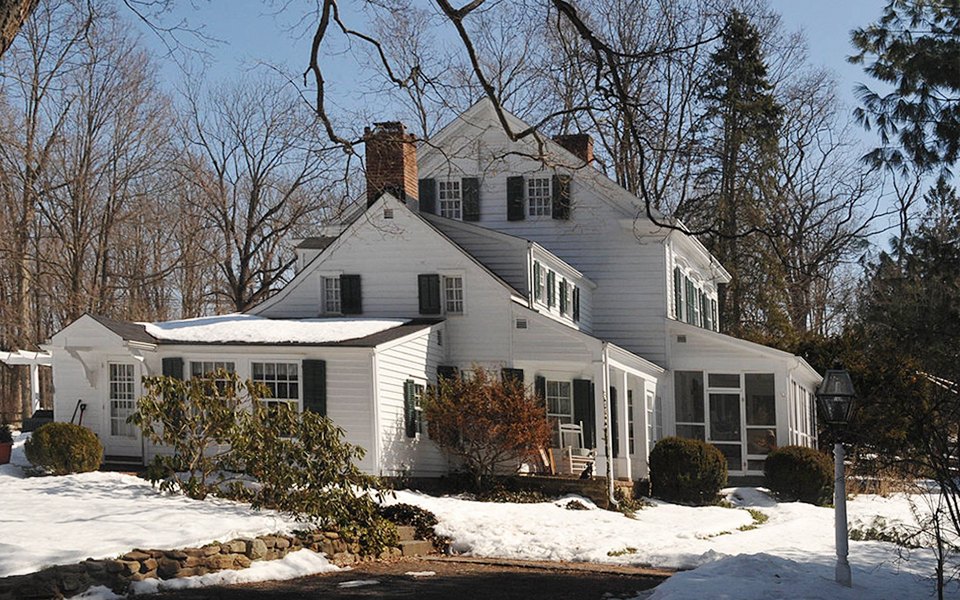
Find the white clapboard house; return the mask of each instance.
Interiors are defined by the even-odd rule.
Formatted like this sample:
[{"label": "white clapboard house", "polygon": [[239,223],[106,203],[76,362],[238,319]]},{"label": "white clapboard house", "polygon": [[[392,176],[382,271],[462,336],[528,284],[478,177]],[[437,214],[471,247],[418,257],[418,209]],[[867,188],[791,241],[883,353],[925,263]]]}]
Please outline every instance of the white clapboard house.
[{"label": "white clapboard house", "polygon": [[[489,103],[483,100],[457,118],[426,144],[419,144],[397,123],[382,123],[367,132],[367,201],[347,218],[298,244],[297,274],[280,292],[246,313],[153,324],[123,322],[87,314],[56,334],[45,348],[53,355],[56,421],[71,420],[79,403],[85,405],[82,422],[100,436],[109,457],[146,463],[161,449],[150,447],[126,421],[141,390],[140,377],[159,374],[189,377],[221,367],[268,385],[276,400],[326,414],[345,429],[348,441],[368,450],[360,466],[370,474],[437,477],[453,468],[429,439],[417,400],[427,385],[441,377],[479,365],[522,380],[544,398],[544,410],[556,423],[551,455],[558,470],[575,473],[591,460],[602,475],[610,458],[615,477],[634,480],[646,476],[648,452],[660,437],[675,435],[705,439],[725,453],[732,475],[759,475],[765,455],[776,445],[816,443],[813,391],[821,378],[801,357],[718,333],[717,288],[730,276],[697,240],[674,228],[660,227],[645,217],[639,200],[592,167],[592,142],[587,135],[510,142]],[[528,127],[507,114],[516,131]]]}]

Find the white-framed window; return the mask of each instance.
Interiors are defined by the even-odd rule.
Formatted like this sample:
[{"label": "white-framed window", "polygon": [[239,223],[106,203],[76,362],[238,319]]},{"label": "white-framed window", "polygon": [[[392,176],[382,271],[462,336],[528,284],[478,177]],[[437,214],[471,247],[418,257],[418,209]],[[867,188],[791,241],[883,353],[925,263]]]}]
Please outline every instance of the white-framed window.
[{"label": "white-framed window", "polygon": [[547,416],[554,422],[553,443],[553,447],[560,447],[559,424],[572,424],[574,417],[573,412],[572,389],[571,381],[558,381],[548,380],[546,383],[546,392]]},{"label": "white-framed window", "polygon": [[261,401],[270,406],[275,405],[280,402],[288,402],[295,410],[299,410],[300,390],[299,364],[295,362],[251,362],[251,381],[262,384],[269,390],[269,396]]},{"label": "white-framed window", "polygon": [[663,438],[662,423],[662,414],[660,398],[655,396],[653,393],[647,392],[645,401],[647,417],[647,429],[648,451],[652,451],[656,442]]},{"label": "white-framed window", "polygon": [[[196,361],[190,361],[190,377],[202,377],[208,374],[223,370],[230,374],[236,374],[235,362],[231,361],[215,361],[200,360]],[[216,383],[221,392],[229,381],[226,379],[217,379]]]},{"label": "white-framed window", "polygon": [[528,208],[528,212],[529,216],[551,216],[552,212],[552,201],[550,185],[550,178],[545,177],[543,178],[533,178],[527,179],[526,184]]},{"label": "white-framed window", "polygon": [[461,185],[460,181],[440,181],[438,187],[438,201],[439,213],[442,217],[460,220],[462,219],[462,204]]},{"label": "white-framed window", "polygon": [[463,314],[464,310],[464,301],[463,276],[444,276],[443,280],[444,286],[444,306],[446,314]]},{"label": "white-framed window", "polygon": [[339,314],[341,311],[341,286],[339,277],[322,277],[324,312],[328,314]]},{"label": "white-framed window", "polygon": [[109,400],[111,435],[119,437],[136,438],[136,427],[132,424],[127,423],[127,418],[135,412],[136,408],[135,375],[135,365],[128,363],[109,363]]}]

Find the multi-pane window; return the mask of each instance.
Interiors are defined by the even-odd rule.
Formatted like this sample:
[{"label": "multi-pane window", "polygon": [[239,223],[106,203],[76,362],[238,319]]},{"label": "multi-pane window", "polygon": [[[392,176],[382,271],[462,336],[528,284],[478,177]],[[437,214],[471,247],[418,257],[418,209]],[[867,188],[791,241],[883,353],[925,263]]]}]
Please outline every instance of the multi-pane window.
[{"label": "multi-pane window", "polygon": [[425,421],[423,417],[422,402],[426,387],[411,380],[407,380],[404,384],[404,416],[406,437],[413,438],[427,433],[427,429]]},{"label": "multi-pane window", "polygon": [[627,389],[627,396],[628,438],[629,455],[633,455],[635,452],[635,433],[634,429],[635,425],[633,390]]},{"label": "multi-pane window", "polygon": [[462,219],[462,205],[461,186],[460,181],[440,181],[438,187],[438,192],[439,212],[440,216],[458,220]]},{"label": "multi-pane window", "polygon": [[571,383],[567,381],[546,381],[547,417],[554,421],[554,430],[553,439],[554,447],[560,447],[559,424],[573,424],[573,406],[571,390]]},{"label": "multi-pane window", "polygon": [[662,415],[661,404],[658,397],[651,393],[647,393],[646,397],[647,427],[648,450],[652,451],[657,441],[663,437],[662,428]]},{"label": "multi-pane window", "polygon": [[464,311],[464,301],[463,278],[458,276],[446,276],[444,279],[444,301],[446,314],[462,314]]},{"label": "multi-pane window", "polygon": [[263,400],[266,404],[272,406],[282,401],[290,403],[293,408],[297,408],[300,396],[299,365],[294,362],[252,362],[251,367],[251,378],[254,382],[262,384],[269,390],[269,398]]},{"label": "multi-pane window", "polygon": [[127,423],[127,418],[135,412],[136,404],[135,387],[134,364],[109,363],[109,395],[110,413],[111,435],[121,437],[136,438],[136,430],[134,425]]},{"label": "multi-pane window", "polygon": [[[191,377],[202,377],[216,372],[222,370],[230,374],[236,373],[234,361],[190,361],[190,373]],[[229,381],[225,378],[221,378],[216,380],[217,387],[222,391]]]},{"label": "multi-pane window", "polygon": [[532,216],[551,216],[552,203],[549,178],[532,178],[527,180],[528,215]]},{"label": "multi-pane window", "polygon": [[339,277],[323,277],[323,283],[324,305],[324,312],[330,314],[337,314],[341,312],[341,287]]}]

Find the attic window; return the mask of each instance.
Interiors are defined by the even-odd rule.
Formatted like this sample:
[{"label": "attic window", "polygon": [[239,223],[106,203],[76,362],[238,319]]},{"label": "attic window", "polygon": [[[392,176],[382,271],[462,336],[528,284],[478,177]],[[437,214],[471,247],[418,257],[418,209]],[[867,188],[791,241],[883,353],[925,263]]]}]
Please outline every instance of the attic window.
[{"label": "attic window", "polygon": [[516,322],[516,328],[518,329],[522,329],[524,330],[528,328],[528,323],[526,319],[517,319]]},{"label": "attic window", "polygon": [[394,210],[391,208],[385,208],[383,211],[383,218],[388,220],[394,218]]},{"label": "attic window", "polygon": [[680,343],[686,343],[687,340],[686,335],[678,335],[677,338],[677,342]]},{"label": "attic window", "polygon": [[437,330],[437,345],[439,346],[443,346],[443,331],[441,330]]}]

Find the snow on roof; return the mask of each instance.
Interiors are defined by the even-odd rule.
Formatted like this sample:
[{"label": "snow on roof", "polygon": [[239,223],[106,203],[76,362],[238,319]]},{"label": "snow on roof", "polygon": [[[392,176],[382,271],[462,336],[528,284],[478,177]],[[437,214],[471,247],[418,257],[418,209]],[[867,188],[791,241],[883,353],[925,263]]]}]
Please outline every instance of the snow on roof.
[{"label": "snow on roof", "polygon": [[373,335],[409,323],[406,319],[321,318],[305,319],[272,319],[246,314],[235,313],[226,315],[155,323],[143,323],[147,333],[161,341],[191,343],[304,344],[334,343]]}]

